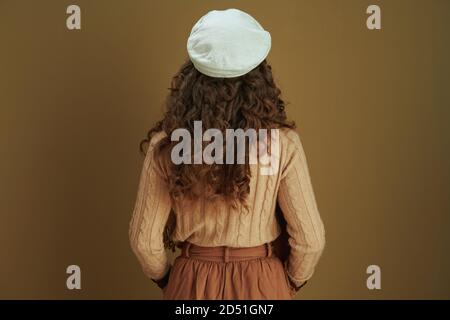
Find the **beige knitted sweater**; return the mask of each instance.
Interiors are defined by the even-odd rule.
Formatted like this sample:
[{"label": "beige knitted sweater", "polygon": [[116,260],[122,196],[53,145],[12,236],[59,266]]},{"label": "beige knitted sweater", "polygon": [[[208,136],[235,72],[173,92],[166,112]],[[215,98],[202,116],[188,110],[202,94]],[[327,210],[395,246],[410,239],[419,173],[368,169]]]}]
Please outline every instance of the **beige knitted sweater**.
[{"label": "beige knitted sweater", "polygon": [[172,235],[172,241],[189,241],[200,246],[221,246],[246,247],[259,245],[275,240],[282,231],[275,217],[275,208],[277,200],[286,220],[291,250],[285,267],[288,275],[297,286],[311,277],[325,245],[325,230],[316,203],[304,151],[298,133],[291,129],[280,129],[279,134],[279,168],[276,175],[260,175],[259,164],[251,164],[251,178],[248,211],[243,207],[234,209],[222,199],[205,201],[201,199],[195,201],[184,200],[180,203],[172,203],[167,187],[164,171],[153,158],[153,149],[157,141],[163,137],[164,133],[160,132],[152,138],[143,164],[135,207],[130,224],[129,234],[132,248],[139,260],[146,275],[155,280],[162,278],[168,270],[169,264],[163,242],[163,232],[172,207],[176,217],[176,227]]}]

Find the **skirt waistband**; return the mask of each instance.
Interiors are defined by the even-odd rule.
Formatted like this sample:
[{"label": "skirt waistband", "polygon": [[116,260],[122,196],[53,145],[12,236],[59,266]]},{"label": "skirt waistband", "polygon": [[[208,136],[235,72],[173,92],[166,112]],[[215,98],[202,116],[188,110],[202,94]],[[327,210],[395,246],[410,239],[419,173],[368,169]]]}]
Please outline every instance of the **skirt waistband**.
[{"label": "skirt waistband", "polygon": [[220,246],[210,247],[197,245],[187,241],[182,244],[181,252],[181,256],[188,258],[192,257],[198,259],[212,261],[224,261],[222,262],[248,260],[263,257],[271,257],[273,252],[272,243],[270,242],[258,246],[250,247],[240,247]]}]

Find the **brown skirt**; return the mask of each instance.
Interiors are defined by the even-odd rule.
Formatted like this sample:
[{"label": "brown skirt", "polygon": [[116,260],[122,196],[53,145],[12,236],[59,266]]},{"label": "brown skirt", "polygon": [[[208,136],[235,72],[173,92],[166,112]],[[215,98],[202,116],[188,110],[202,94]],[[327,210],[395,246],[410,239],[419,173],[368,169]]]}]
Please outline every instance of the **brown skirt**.
[{"label": "brown skirt", "polygon": [[184,242],[180,256],[176,257],[170,272],[168,284],[163,290],[163,299],[170,300],[197,300],[208,299],[219,300],[264,299],[278,300],[283,299],[292,300],[287,275],[281,261],[273,252],[271,242],[260,246],[243,248],[236,248],[224,246],[216,247],[205,247],[195,245],[189,242]]}]

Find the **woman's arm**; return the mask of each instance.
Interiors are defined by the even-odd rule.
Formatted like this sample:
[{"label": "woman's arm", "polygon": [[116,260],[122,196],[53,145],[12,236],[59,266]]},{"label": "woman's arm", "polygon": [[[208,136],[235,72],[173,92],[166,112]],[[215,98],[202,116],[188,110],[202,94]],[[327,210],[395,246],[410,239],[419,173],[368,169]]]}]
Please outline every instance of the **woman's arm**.
[{"label": "woman's arm", "polygon": [[154,148],[161,135],[159,134],[154,136],[149,145],[141,173],[137,197],[132,218],[130,222],[129,231],[130,244],[142,267],[145,274],[157,283],[161,280],[165,279],[170,269],[163,241],[163,233],[171,208],[171,202],[165,177],[163,171],[158,163],[154,158]]},{"label": "woman's arm", "polygon": [[309,174],[307,162],[300,138],[296,132],[292,131],[289,135],[290,141],[287,145],[286,160],[286,164],[282,172],[280,186],[278,194],[278,202],[287,223],[286,230],[289,236],[288,240],[291,248],[289,256],[285,263],[285,268],[289,278],[296,287],[301,287],[305,282],[311,278],[325,245],[325,230],[317,206]]}]

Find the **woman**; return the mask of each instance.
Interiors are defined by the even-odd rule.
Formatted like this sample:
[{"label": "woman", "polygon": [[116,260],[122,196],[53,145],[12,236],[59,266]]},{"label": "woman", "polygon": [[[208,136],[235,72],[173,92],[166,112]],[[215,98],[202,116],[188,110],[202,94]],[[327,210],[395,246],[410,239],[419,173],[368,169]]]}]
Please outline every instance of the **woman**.
[{"label": "woman", "polygon": [[[172,81],[165,114],[141,144],[141,152],[147,147],[136,203],[130,226],[131,245],[147,276],[162,288],[164,299],[292,299],[296,293],[311,277],[325,245],[324,227],[318,211],[301,142],[293,123],[287,120],[280,91],[274,83],[270,65],[265,61],[271,45],[270,34],[251,16],[237,9],[210,11],[193,26],[187,45],[189,57]],[[229,141],[220,140],[217,136],[227,137],[230,132],[254,132],[267,132],[266,139],[244,139],[245,143],[239,145],[236,139],[231,140],[235,149],[224,147]],[[267,163],[250,161],[254,149],[259,157],[265,149],[265,155],[273,156],[270,170],[262,171]],[[210,153],[210,161],[192,161],[213,142],[219,147]],[[217,134],[201,141],[191,139],[199,128],[203,134],[210,128]],[[165,249],[181,247],[181,254],[170,264]],[[228,157],[233,160],[243,149],[244,161],[228,161]],[[181,133],[191,134],[180,149]],[[282,244],[283,234],[287,240]]]}]

